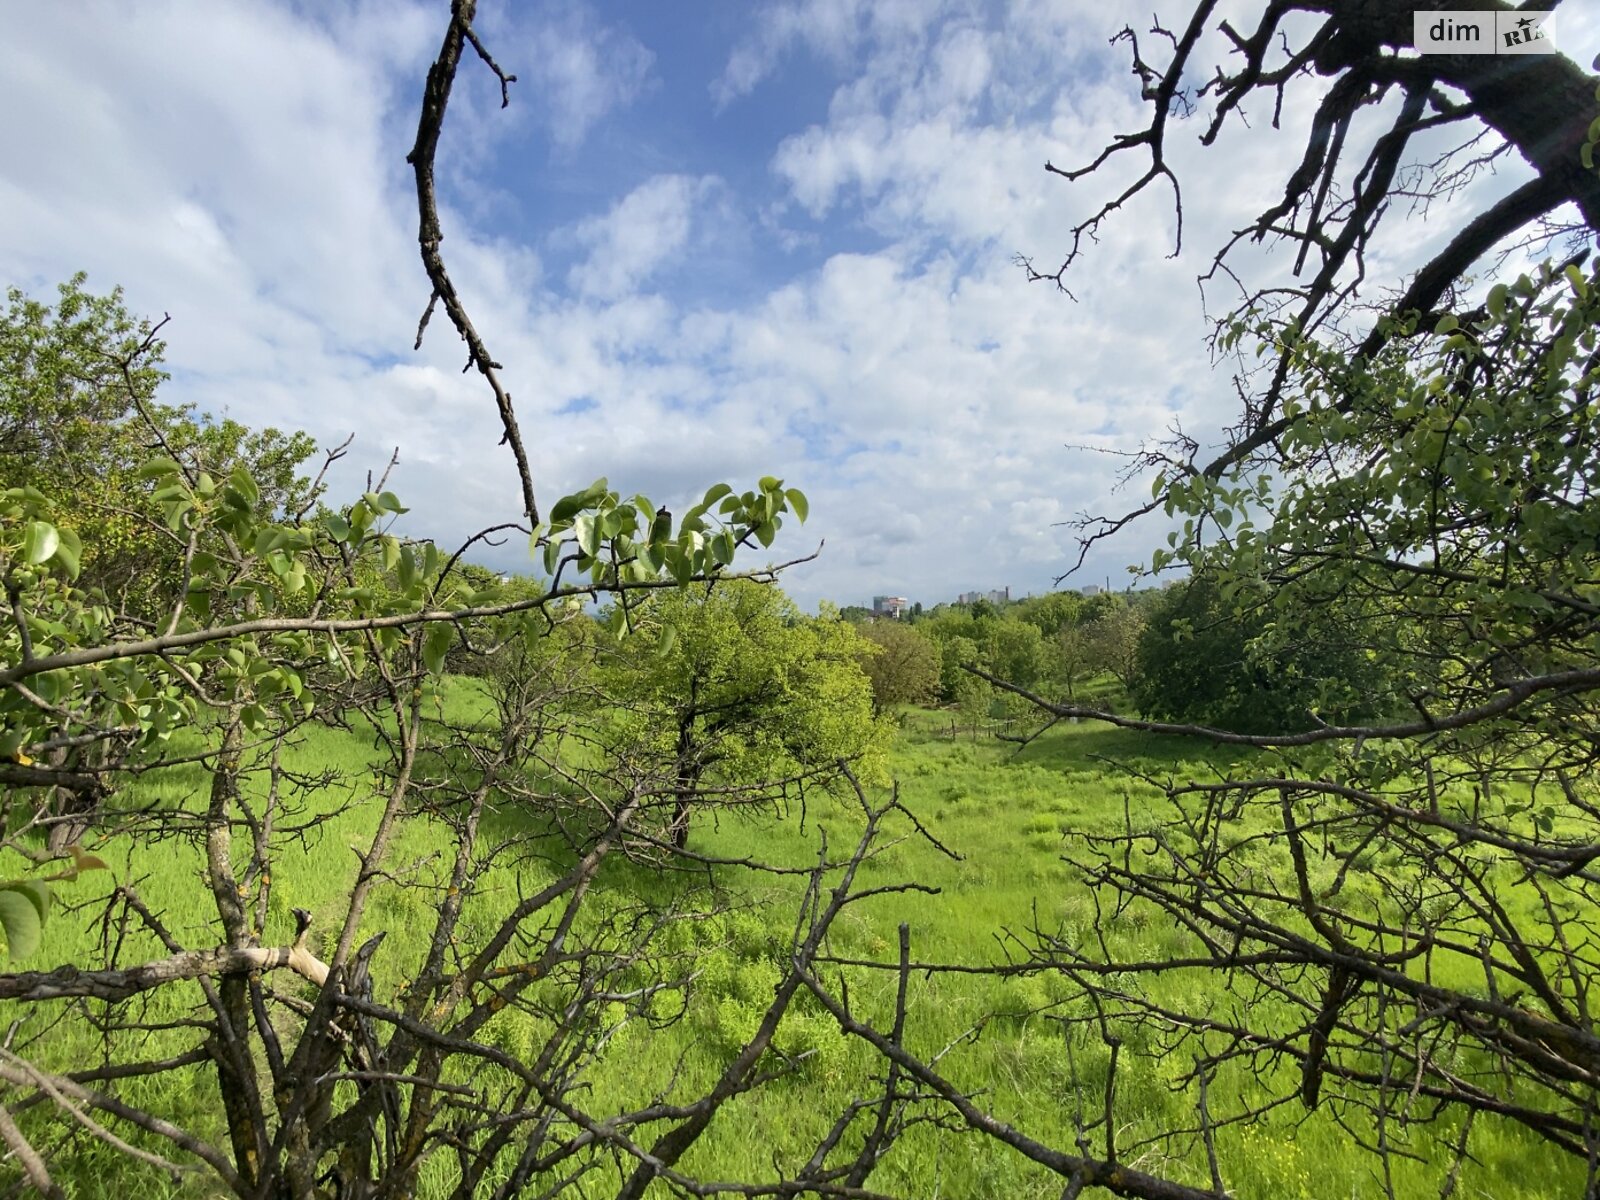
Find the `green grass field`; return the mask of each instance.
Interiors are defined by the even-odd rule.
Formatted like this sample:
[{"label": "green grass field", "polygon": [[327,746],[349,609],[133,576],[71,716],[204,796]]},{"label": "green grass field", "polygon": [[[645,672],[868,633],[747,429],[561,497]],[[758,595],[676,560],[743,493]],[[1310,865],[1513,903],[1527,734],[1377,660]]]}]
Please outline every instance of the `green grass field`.
[{"label": "green grass field", "polygon": [[[905,804],[963,859],[955,862],[909,837],[866,864],[865,883],[918,880],[940,893],[884,895],[849,910],[831,942],[835,956],[894,960],[898,924],[910,924],[914,959],[956,963],[999,962],[1006,930],[1021,934],[1033,923],[1093,933],[1094,909],[1063,863],[1064,830],[1119,826],[1125,810],[1154,804],[1156,789],[1116,770],[1109,759],[1180,773],[1198,762],[1229,762],[1233,752],[1082,725],[1061,725],[1021,751],[987,737],[951,736],[948,713],[908,713],[890,764]],[[1074,1111],[1098,1105],[1109,1057],[1097,1038],[1066,1034],[1050,1008],[1067,994],[1050,975],[997,979],[947,974],[913,979],[908,1043],[924,1057],[941,1053],[940,1071],[982,1097],[992,1112],[1043,1141],[1071,1149]],[[693,1094],[753,1028],[779,977],[800,884],[729,867],[713,877],[725,915],[672,928],[665,946],[695,956],[699,970],[683,1019],[664,1030],[631,1025],[615,1037],[592,1079],[591,1112],[640,1102],[676,1077],[680,1095]],[[846,1038],[814,1004],[797,1004],[776,1040],[780,1051],[805,1057],[793,1074],[729,1105],[682,1166],[705,1178],[772,1178],[774,1161],[791,1168],[803,1163],[844,1102],[867,1093],[877,1064],[866,1045]],[[1241,1198],[1380,1196],[1372,1158],[1358,1152],[1324,1106],[1311,1115],[1292,1102],[1256,1124],[1218,1135],[1227,1186]],[[1055,1198],[1062,1182],[988,1141],[923,1125],[909,1133],[872,1179],[876,1188],[910,1196]],[[308,814],[346,807],[276,862],[266,942],[288,941],[291,905],[313,909],[324,934],[331,928],[379,804],[337,783],[307,798]],[[187,945],[212,945],[215,935],[198,852],[186,843],[119,840],[95,847]],[[815,858],[818,827],[827,827],[834,845],[854,836],[860,814],[824,800],[780,816],[701,819],[690,845],[707,853],[806,864]],[[1532,1139],[1484,1121],[1473,1133],[1471,1166],[1457,1195],[1515,1200],[1571,1192],[1576,1182],[1537,1167],[1548,1156]],[[82,907],[56,915],[34,968],[96,960],[106,937],[125,936],[124,962],[163,953],[149,934],[102,925],[104,876],[84,876],[66,897]],[[1118,1080],[1124,1146],[1195,1121],[1192,1102],[1170,1085],[1190,1063],[1125,1056]],[[434,916],[429,892],[389,887],[369,906],[368,930],[388,933],[373,970],[381,991],[414,970]],[[163,1195],[161,1177],[83,1138],[66,1174],[78,1196]],[[130,1098],[182,1124],[217,1131],[215,1078],[196,1068],[192,1075],[124,1085]],[[615,859],[595,892],[599,913],[639,898],[708,905],[705,874],[667,877]],[[8,1015],[24,1021],[15,1042],[58,1070],[98,1058],[99,1046],[38,1004]],[[300,769],[339,769],[356,781],[374,751],[353,734],[314,727],[295,752]],[[405,821],[391,856],[396,871],[437,879],[440,829],[419,816]],[[1177,946],[1177,933],[1159,922],[1125,919],[1104,933],[1120,947],[1157,958]],[[203,805],[206,780],[198,768],[135,790],[137,804]],[[893,974],[853,970],[849,980],[852,1004],[881,1018],[889,1013]],[[1443,1166],[1398,1158],[1393,1169],[1397,1196],[1437,1196]],[[484,1035],[506,1050],[524,1052],[540,1035],[532,1018],[508,1009]],[[144,1003],[144,1020],[181,1017],[200,999],[197,984],[171,985]],[[1219,1113],[1261,1098],[1259,1080],[1224,1075],[1213,1084],[1212,1107]],[[480,924],[514,899],[516,880],[491,873],[479,883]],[[1171,1162],[1148,1149],[1132,1165],[1204,1183],[1200,1161]],[[194,1041],[191,1030],[152,1035],[145,1057]],[[1168,978],[1152,985],[1174,1000],[1207,984],[1197,978]],[[445,1183],[453,1164],[440,1154],[423,1180],[425,1195]],[[511,829],[524,817],[502,812],[495,818]]]}]

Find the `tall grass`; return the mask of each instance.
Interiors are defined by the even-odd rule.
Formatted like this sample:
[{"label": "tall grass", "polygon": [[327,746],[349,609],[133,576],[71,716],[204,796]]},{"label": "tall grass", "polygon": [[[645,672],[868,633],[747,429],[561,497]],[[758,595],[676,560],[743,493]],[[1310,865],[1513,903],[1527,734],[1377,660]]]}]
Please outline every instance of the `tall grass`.
[{"label": "tall grass", "polygon": [[[1241,752],[1081,725],[1061,725],[1022,749],[988,739],[952,738],[947,714],[907,713],[892,763],[903,803],[962,858],[953,861],[919,838],[900,839],[863,867],[867,883],[913,880],[939,888],[938,896],[880,895],[849,910],[828,947],[838,958],[894,959],[898,925],[908,923],[917,960],[974,964],[1001,962],[1034,924],[1108,938],[1121,951],[1161,957],[1177,945],[1172,929],[1132,914],[1098,931],[1090,898],[1063,861],[1069,830],[1113,830],[1158,800],[1157,789],[1112,765],[1120,760],[1155,776],[1227,765]],[[740,869],[664,874],[618,860],[596,886],[597,916],[635,902],[727,909],[709,920],[680,922],[664,934],[663,949],[693,959],[698,974],[688,991],[658,998],[661,1016],[683,1009],[681,1020],[658,1029],[636,1021],[613,1038],[592,1077],[591,1110],[638,1105],[652,1095],[689,1096],[705,1086],[754,1027],[780,975],[801,884]],[[1075,1114],[1097,1109],[1110,1062],[1105,1046],[1055,1020],[1070,992],[1050,973],[1007,978],[937,974],[912,980],[908,1044],[1001,1117],[1041,1140],[1071,1149]],[[730,1104],[682,1166],[706,1179],[766,1178],[804,1163],[844,1103],[870,1093],[880,1064],[865,1044],[846,1038],[817,1006],[800,1002],[782,1025],[776,1048],[798,1060],[791,1074]],[[288,941],[293,906],[311,909],[321,931],[333,929],[380,803],[359,790],[375,756],[370,743],[349,732],[315,728],[293,750],[297,769],[339,771],[348,782],[302,797],[306,817],[337,812],[276,863],[266,942]],[[1242,1198],[1380,1196],[1380,1178],[1327,1103],[1313,1114],[1285,1104],[1250,1126],[1224,1129],[1217,1138],[1227,1186]],[[989,1141],[929,1124],[911,1130],[871,1181],[878,1190],[911,1196],[1056,1197],[1062,1182]],[[95,847],[186,945],[215,944],[214,912],[201,872],[202,855],[186,845],[122,837]],[[831,800],[815,798],[780,815],[702,819],[691,846],[718,856],[810,863],[823,828],[835,847],[854,833],[858,815]],[[1575,1179],[1529,1168],[1543,1156],[1536,1142],[1513,1129],[1480,1121],[1459,1195],[1531,1200],[1576,1187]],[[1191,1063],[1138,1055],[1141,1034],[1134,1033],[1118,1074],[1123,1146],[1196,1122],[1192,1097],[1173,1086]],[[109,880],[85,875],[69,894],[78,907],[54,918],[41,958],[80,964],[100,960],[107,937],[125,937],[123,961],[164,952],[150,934],[101,922]],[[368,932],[387,933],[372,969],[380,995],[416,970],[432,927],[432,895],[414,887],[380,887],[367,917]],[[77,1196],[123,1198],[183,1192],[88,1139],[80,1139],[62,1174]],[[220,1133],[215,1076],[198,1069],[123,1085],[133,1101],[216,1138]],[[15,1041],[57,1070],[99,1059],[101,1047],[83,1024],[34,1004],[7,1015],[22,1022]],[[426,884],[439,880],[448,858],[442,828],[420,815],[403,823],[390,858],[395,873]],[[1293,1091],[1293,1080],[1225,1073],[1212,1084],[1212,1109],[1233,1112]],[[1444,1168],[1425,1141],[1392,1168],[1396,1196],[1436,1197]],[[136,788],[134,802],[190,809],[204,806],[206,778],[199,768]],[[886,1020],[892,1006],[892,972],[846,971],[852,1005],[866,1017]],[[539,879],[500,870],[479,880],[480,928]],[[145,1022],[184,1019],[201,1003],[198,985],[181,983],[138,1001]],[[509,1009],[488,1025],[484,1036],[512,1052],[525,1052],[540,1035],[533,1018]],[[1207,1174],[1193,1152],[1173,1162],[1151,1148],[1133,1165],[1204,1184]],[[1228,1005],[1196,977],[1175,977],[1152,984],[1167,1000]],[[149,1035],[141,1055],[152,1059],[194,1041],[192,1029]],[[440,1155],[422,1177],[425,1196],[444,1190],[452,1164]],[[454,690],[455,717],[470,716],[477,702],[464,684]],[[507,810],[493,817],[508,832],[535,818]]]}]

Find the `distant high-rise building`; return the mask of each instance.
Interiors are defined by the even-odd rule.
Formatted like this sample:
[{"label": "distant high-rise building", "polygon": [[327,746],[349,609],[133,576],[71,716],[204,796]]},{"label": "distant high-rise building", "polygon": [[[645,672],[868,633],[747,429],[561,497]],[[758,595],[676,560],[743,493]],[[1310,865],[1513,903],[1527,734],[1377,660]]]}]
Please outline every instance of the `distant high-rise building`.
[{"label": "distant high-rise building", "polygon": [[907,598],[896,596],[874,596],[872,602],[872,610],[875,616],[885,616],[898,620],[910,606],[910,602]]}]

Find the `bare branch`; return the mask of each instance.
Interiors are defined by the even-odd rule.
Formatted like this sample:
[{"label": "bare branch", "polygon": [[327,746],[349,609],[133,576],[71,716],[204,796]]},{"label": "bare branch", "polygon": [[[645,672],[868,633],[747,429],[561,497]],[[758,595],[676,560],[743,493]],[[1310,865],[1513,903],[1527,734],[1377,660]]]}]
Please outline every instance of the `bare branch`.
[{"label": "bare branch", "polygon": [[414,170],[419,218],[418,239],[423,265],[434,290],[417,332],[418,345],[436,301],[442,300],[447,315],[468,348],[469,366],[476,366],[493,393],[504,432],[501,444],[509,444],[516,462],[526,518],[531,527],[540,521],[529,460],[510,396],[498,377],[500,365],[493,360],[470,318],[446,268],[440,248],[443,236],[438,215],[434,164],[446,110],[460,60],[463,42],[468,41],[497,77],[501,85],[503,105],[509,103],[507,86],[516,76],[505,74],[488,54],[471,28],[477,0],[453,0],[450,23],[438,56],[428,73],[415,143],[406,160]]}]

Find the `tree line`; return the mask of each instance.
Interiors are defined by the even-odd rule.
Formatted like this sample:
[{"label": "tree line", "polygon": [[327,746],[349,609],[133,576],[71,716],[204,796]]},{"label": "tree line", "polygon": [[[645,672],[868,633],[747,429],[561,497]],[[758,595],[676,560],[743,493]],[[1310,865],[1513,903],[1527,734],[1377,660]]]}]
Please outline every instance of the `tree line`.
[{"label": "tree line", "polygon": [[1344,639],[1333,619],[1323,620],[1312,635],[1285,644],[1273,641],[1274,613],[1256,597],[1220,583],[1215,567],[1201,559],[1192,572],[1158,587],[1086,595],[1062,590],[998,605],[982,599],[972,604],[938,605],[924,615],[891,619],[847,609],[863,639],[878,649],[863,659],[879,711],[906,704],[952,705],[975,725],[993,711],[1014,722],[1033,711],[1015,692],[993,687],[994,678],[1059,703],[1086,701],[1148,717],[1201,724],[1235,732],[1307,727],[1310,723],[1377,715],[1403,702],[1379,657]]}]

